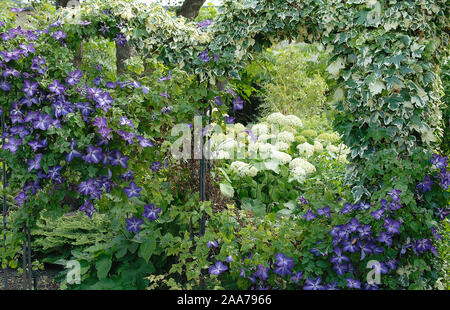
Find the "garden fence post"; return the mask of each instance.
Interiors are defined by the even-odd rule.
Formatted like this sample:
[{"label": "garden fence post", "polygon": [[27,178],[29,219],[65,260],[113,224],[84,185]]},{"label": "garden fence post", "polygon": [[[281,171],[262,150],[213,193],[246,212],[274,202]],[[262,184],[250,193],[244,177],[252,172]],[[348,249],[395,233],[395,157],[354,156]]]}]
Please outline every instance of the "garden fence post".
[{"label": "garden fence post", "polygon": [[[6,240],[6,227],[7,229],[6,220],[7,209],[6,200],[6,192],[4,192],[3,196],[3,208],[2,212],[3,216],[3,246],[5,254],[5,260],[6,258],[7,249]],[[4,159],[2,159],[2,183],[3,191],[5,191],[6,185],[7,187],[6,176],[6,163]],[[2,139],[2,146],[4,145],[5,141],[5,135],[4,137],[5,129],[5,113],[2,113],[1,120],[2,136],[1,141]],[[8,277],[7,266],[3,269],[4,281],[4,289],[8,291]]]}]

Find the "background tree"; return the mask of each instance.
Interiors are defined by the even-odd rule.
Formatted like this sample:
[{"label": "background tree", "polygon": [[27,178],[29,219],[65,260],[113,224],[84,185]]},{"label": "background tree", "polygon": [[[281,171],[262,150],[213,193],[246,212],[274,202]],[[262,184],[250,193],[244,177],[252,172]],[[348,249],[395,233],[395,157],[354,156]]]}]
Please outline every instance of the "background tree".
[{"label": "background tree", "polygon": [[201,8],[207,0],[185,0],[181,7],[177,10],[177,16],[183,16],[190,19],[195,19],[198,15]]}]

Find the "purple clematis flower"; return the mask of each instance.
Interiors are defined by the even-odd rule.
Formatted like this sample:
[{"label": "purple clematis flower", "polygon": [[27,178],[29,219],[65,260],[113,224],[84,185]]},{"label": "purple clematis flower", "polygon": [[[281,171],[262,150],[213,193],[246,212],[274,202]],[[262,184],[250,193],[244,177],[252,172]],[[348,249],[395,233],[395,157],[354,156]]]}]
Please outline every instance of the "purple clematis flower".
[{"label": "purple clematis flower", "polygon": [[390,210],[393,211],[400,209],[403,206],[400,203],[396,201],[392,201],[389,205]]},{"label": "purple clematis flower", "polygon": [[20,126],[15,126],[10,128],[10,133],[13,135],[19,135],[20,138],[24,138],[30,134],[30,132],[27,127],[26,127],[23,125],[18,125]]},{"label": "purple clematis flower", "polygon": [[142,188],[138,186],[132,181],[131,180],[129,187],[124,187],[123,190],[129,199],[133,197],[140,197],[140,193],[142,190]]},{"label": "purple clematis flower", "polygon": [[359,221],[355,218],[351,218],[349,222],[346,227],[349,231],[350,232],[356,232],[360,227]]},{"label": "purple clematis flower", "polygon": [[170,99],[170,95],[166,92],[162,92],[161,94],[160,92],[160,96],[165,97],[169,99]]},{"label": "purple clematis flower", "polygon": [[144,208],[144,213],[141,215],[151,221],[157,220],[159,216],[158,214],[161,212],[161,208],[155,208],[155,205],[153,204],[149,204],[151,205],[145,205]]},{"label": "purple clematis flower", "polygon": [[331,218],[330,212],[331,212],[330,208],[331,207],[327,206],[326,207],[318,209],[317,211],[319,216],[325,215],[329,218]]},{"label": "purple clematis flower", "polygon": [[38,155],[35,155],[34,159],[30,160],[27,161],[29,167],[27,171],[28,171],[29,174],[32,170],[39,170],[41,168],[40,163],[41,165],[42,156],[44,155],[40,154],[36,154]]},{"label": "purple clematis flower", "polygon": [[145,148],[146,147],[152,147],[154,146],[152,142],[151,142],[147,139],[141,136],[138,136],[136,137],[141,147]]},{"label": "purple clematis flower", "polygon": [[370,237],[372,236],[371,229],[371,225],[363,225],[359,227],[357,231],[358,231],[360,237],[363,238]]},{"label": "purple clematis flower", "polygon": [[9,140],[1,147],[4,149],[10,150],[14,155],[18,149],[19,146],[22,145],[22,139],[16,139],[13,137],[11,137],[7,139]]},{"label": "purple clematis flower", "polygon": [[107,119],[104,117],[97,117],[99,118],[95,118],[93,122],[91,123],[95,126],[99,128],[103,127],[107,127]]},{"label": "purple clematis flower", "polygon": [[79,208],[80,211],[84,211],[89,218],[92,218],[93,214],[98,211],[94,206],[94,203],[88,200],[85,200],[84,204]]},{"label": "purple clematis flower", "polygon": [[361,289],[361,282],[358,280],[353,279],[349,278],[347,278],[346,281],[347,283],[347,287],[350,288]]},{"label": "purple clematis flower", "polygon": [[75,157],[82,157],[82,155],[79,151],[75,150],[75,148],[77,144],[76,140],[72,140],[72,141],[70,145],[70,150],[68,154],[66,156],[66,160],[67,162],[71,162]]},{"label": "purple clematis flower", "polygon": [[254,276],[259,278],[264,281],[266,281],[268,279],[269,275],[269,268],[264,266],[258,263],[257,270],[254,274]]},{"label": "purple clematis flower", "polygon": [[303,272],[301,271],[299,271],[295,273],[291,276],[290,280],[296,283],[297,285],[298,283],[298,281],[303,278]]},{"label": "purple clematis flower", "polygon": [[422,193],[424,193],[428,191],[431,191],[432,187],[433,183],[434,184],[433,180],[432,182],[429,175],[427,175],[422,182],[417,185],[417,189],[422,191]]},{"label": "purple clematis flower", "polygon": [[356,242],[357,242],[357,238],[353,238],[351,241],[344,241],[343,244],[343,251],[346,252],[354,253],[357,252],[359,248]]},{"label": "purple clematis flower", "polygon": [[225,117],[225,123],[228,124],[234,124],[235,122],[235,118],[233,117]]},{"label": "purple clematis flower", "polygon": [[127,161],[129,160],[129,156],[122,156],[122,154],[120,150],[116,150],[111,154],[110,163],[112,166],[121,165],[123,168],[127,168]]},{"label": "purple clematis flower", "polygon": [[311,209],[309,209],[302,217],[306,219],[308,221],[310,221],[316,218],[317,216],[313,213]]},{"label": "purple clematis flower", "polygon": [[206,245],[208,248],[214,248],[212,247],[216,248],[218,247],[218,243],[215,241],[208,241]]},{"label": "purple clematis flower", "polygon": [[37,56],[33,58],[31,67],[29,68],[34,71],[35,71],[39,74],[43,75],[47,70],[47,67],[46,62],[44,58],[40,56]]},{"label": "purple clematis flower", "polygon": [[95,180],[92,178],[88,180],[80,183],[78,187],[78,192],[81,194],[86,196],[89,195],[95,191],[96,191],[96,189]]},{"label": "purple clematis flower", "polygon": [[36,119],[33,123],[33,127],[36,129],[40,129],[46,131],[53,123],[53,121],[50,115],[41,113]]},{"label": "purple clematis flower", "polygon": [[223,105],[223,101],[221,97],[220,96],[216,96],[214,99],[214,100],[217,105],[217,106],[221,106]]},{"label": "purple clematis flower", "polygon": [[317,278],[313,280],[314,279],[307,279],[305,284],[303,288],[305,290],[319,290],[323,289],[323,286],[321,285],[320,284],[322,280],[321,277],[317,277]]},{"label": "purple clematis flower", "polygon": [[220,261],[219,261],[209,267],[209,272],[210,274],[219,275],[223,272],[229,269],[228,268],[228,267]]},{"label": "purple clematis flower", "polygon": [[158,161],[155,161],[154,163],[153,161],[150,167],[151,170],[155,172],[157,172],[161,169],[162,165],[162,163]]},{"label": "purple clematis flower", "polygon": [[6,92],[9,92],[11,90],[11,86],[9,82],[8,84],[8,82],[4,80],[0,80],[0,89],[1,89]]},{"label": "purple clematis flower", "polygon": [[380,208],[379,210],[371,212],[370,213],[376,220],[380,220],[382,217],[384,213],[384,209],[382,209]]},{"label": "purple clematis flower", "polygon": [[210,19],[206,19],[208,20],[204,20],[196,24],[200,28],[205,28],[209,27],[213,22],[214,24],[214,20]]},{"label": "purple clematis flower", "polygon": [[38,89],[39,85],[37,82],[32,82],[28,80],[24,80],[22,90],[28,98],[29,98],[33,97],[36,93]]},{"label": "purple clematis flower", "polygon": [[398,263],[397,260],[393,259],[389,259],[389,260],[385,262],[386,266],[388,266],[391,270],[395,270],[396,268]]},{"label": "purple clematis flower", "polygon": [[14,76],[15,78],[19,78],[20,76],[20,72],[17,70],[13,68],[5,68],[5,69],[2,73],[2,77],[5,78],[5,79],[11,77],[9,76]]},{"label": "purple clematis flower", "polygon": [[103,158],[102,149],[98,147],[94,147],[93,145],[89,145],[86,150],[87,154],[83,156],[82,155],[82,159],[86,162],[89,163],[97,164],[102,161]]},{"label": "purple clematis flower", "polygon": [[120,119],[119,125],[122,126],[128,126],[133,128],[134,126],[134,125],[131,120],[130,120],[126,117],[125,116],[121,116]]},{"label": "purple clematis flower", "polygon": [[117,44],[121,46],[125,46],[127,42],[126,38],[125,37],[122,33],[119,33],[114,39],[114,40]]},{"label": "purple clematis flower", "polygon": [[450,172],[443,168],[440,173],[439,176],[440,186],[445,190],[447,190],[450,186]]},{"label": "purple clematis flower", "polygon": [[49,167],[49,169],[48,176],[52,179],[56,179],[60,177],[60,172],[62,169],[62,167],[58,165],[57,166]]},{"label": "purple clematis flower", "polygon": [[435,240],[439,240],[441,237],[442,236],[437,233],[437,229],[435,227],[431,227],[430,229],[435,239]]},{"label": "purple clematis flower", "polygon": [[112,131],[113,130],[106,127],[100,127],[99,129],[98,127],[97,133],[105,140],[111,140],[112,138],[112,134],[111,136]]},{"label": "purple clematis flower", "polygon": [[81,79],[83,76],[83,72],[80,70],[76,70],[72,72],[69,72],[67,77],[66,79],[66,83],[71,86],[73,86],[78,83],[79,83]]},{"label": "purple clematis flower", "polygon": [[157,80],[160,82],[172,79],[172,76],[170,71],[169,70],[169,75],[166,77],[162,77]]},{"label": "purple clematis flower", "polygon": [[383,227],[384,228],[386,229],[389,234],[398,234],[401,223],[392,219],[385,219],[385,221]]},{"label": "purple clematis flower", "polygon": [[376,240],[380,242],[386,243],[389,247],[392,243],[392,239],[390,235],[385,232],[381,231],[379,236]]},{"label": "purple clematis flower", "polygon": [[165,106],[167,107],[163,107],[161,110],[162,115],[163,114],[167,114],[171,113],[172,109],[172,106]]},{"label": "purple clematis flower", "polygon": [[133,216],[132,218],[128,219],[126,219],[127,227],[127,231],[137,234],[140,230],[141,229],[140,226],[145,222],[141,219],[135,219],[137,218]]},{"label": "purple clematis flower", "polygon": [[209,56],[209,52],[206,48],[206,50],[199,54],[199,59],[203,62],[208,62],[212,59]]},{"label": "purple clematis flower", "polygon": [[28,57],[30,53],[35,53],[36,51],[34,47],[33,43],[28,43],[27,45],[23,44],[21,44],[19,45],[22,50],[24,56],[27,57]]},{"label": "purple clematis flower", "polygon": [[343,214],[344,214],[348,213],[352,211],[352,204],[348,203],[345,203],[344,207],[343,208],[340,212]]},{"label": "purple clematis flower", "polygon": [[295,265],[293,259],[285,256],[285,255],[281,253],[277,253],[275,256],[276,261],[275,264],[276,266],[274,270],[274,273],[283,276],[292,274],[291,270],[294,266]]},{"label": "purple clematis flower", "polygon": [[134,137],[137,136],[134,133],[126,132],[122,130],[118,129],[120,130],[117,130],[117,134],[123,138],[128,144],[133,144]]},{"label": "purple clematis flower", "polygon": [[348,271],[348,267],[347,265],[339,264],[334,264],[332,268],[338,275],[342,276]]},{"label": "purple clematis flower", "polygon": [[446,168],[448,164],[447,163],[447,159],[449,159],[445,156],[442,157],[437,154],[433,154],[431,158],[431,162],[436,168],[441,169]]},{"label": "purple clematis flower", "polygon": [[66,37],[68,35],[61,30],[59,30],[57,31],[51,36],[57,40],[64,40]]},{"label": "purple clematis flower", "polygon": [[337,248],[334,248],[334,252],[336,255],[331,258],[330,262],[336,264],[340,264],[343,262],[348,262],[349,260],[349,258],[348,257],[343,255],[343,251],[339,248],[335,247]]},{"label": "purple clematis flower", "polygon": [[243,100],[239,95],[234,101],[233,99],[233,110],[235,111],[242,110],[243,108],[244,101]]},{"label": "purple clematis flower", "polygon": [[29,197],[26,193],[26,192],[22,191],[24,192],[21,192],[13,199],[16,200],[19,206],[22,206],[24,203]]},{"label": "purple clematis flower", "polygon": [[399,202],[400,198],[399,196],[402,191],[400,190],[392,189],[391,192],[388,193],[388,195],[390,195],[395,202]]},{"label": "purple clematis flower", "polygon": [[428,239],[421,239],[417,241],[415,245],[415,249],[419,252],[424,252],[431,249],[432,245],[430,240]]}]

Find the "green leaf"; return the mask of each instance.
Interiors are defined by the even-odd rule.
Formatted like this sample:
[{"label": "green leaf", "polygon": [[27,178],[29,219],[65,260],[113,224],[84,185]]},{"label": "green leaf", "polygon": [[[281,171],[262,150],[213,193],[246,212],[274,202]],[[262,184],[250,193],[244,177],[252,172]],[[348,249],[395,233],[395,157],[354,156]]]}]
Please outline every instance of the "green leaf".
[{"label": "green leaf", "polygon": [[240,201],[242,201],[242,209],[248,210],[252,212],[257,216],[259,217],[263,217],[266,211],[266,207],[265,204],[260,201],[256,199],[246,198],[244,198]]},{"label": "green leaf", "polygon": [[139,256],[141,257],[148,263],[150,258],[153,254],[156,248],[156,240],[152,238],[151,239],[145,240],[141,245],[139,251]]},{"label": "green leaf", "polygon": [[232,185],[226,182],[224,182],[219,184],[220,190],[223,195],[230,198],[234,197],[234,189]]},{"label": "green leaf", "polygon": [[111,256],[107,255],[102,255],[98,261],[95,264],[97,271],[97,276],[99,280],[105,279],[107,276],[112,264],[112,261]]}]

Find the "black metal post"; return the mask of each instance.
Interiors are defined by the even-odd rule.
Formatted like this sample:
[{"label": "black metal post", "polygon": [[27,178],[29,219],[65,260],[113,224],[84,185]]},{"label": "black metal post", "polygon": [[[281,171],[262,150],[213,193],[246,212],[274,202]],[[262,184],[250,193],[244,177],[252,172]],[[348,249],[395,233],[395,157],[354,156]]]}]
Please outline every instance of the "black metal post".
[{"label": "black metal post", "polygon": [[[3,246],[5,253],[7,252],[6,237],[6,231],[7,227],[6,220],[7,211],[6,198],[6,192],[4,192],[3,198],[3,208],[2,212],[3,216]],[[6,180],[6,163],[4,159],[2,159],[2,186],[4,191],[7,185]],[[5,128],[6,130],[5,121],[5,112],[3,111],[1,118],[2,138],[1,136],[2,144],[3,146],[5,142]],[[3,271],[4,279],[4,289],[8,291],[8,276],[7,265],[6,267]]]},{"label": "black metal post", "polygon": [[[26,246],[26,241],[24,241],[23,246],[22,264],[23,273],[22,275],[23,285],[23,289],[26,290],[27,290],[27,278],[26,274],[27,268],[27,262],[26,255],[27,251]],[[23,229],[24,235],[24,236],[26,235],[25,228]]]},{"label": "black metal post", "polygon": [[28,274],[28,284],[30,291],[32,288],[32,272],[31,253],[31,238],[30,227],[28,226],[26,226],[27,232],[28,251],[28,269],[29,267]]}]

